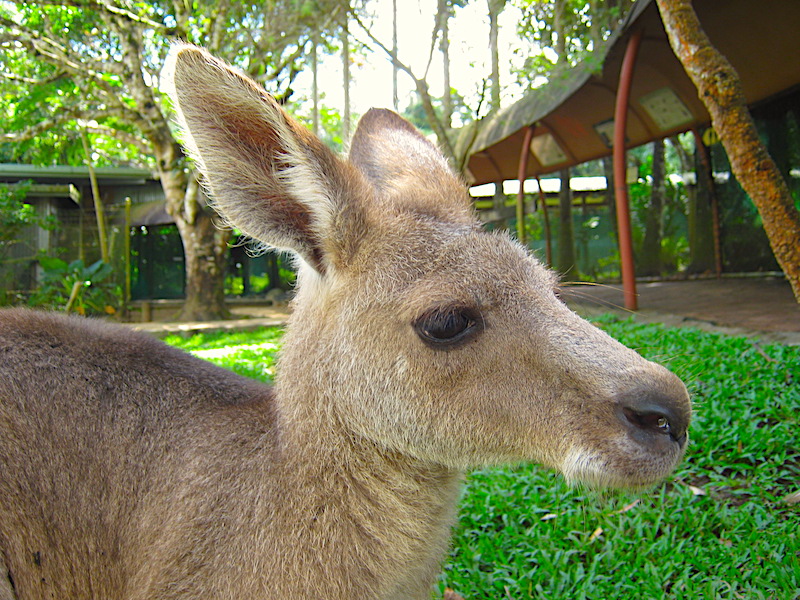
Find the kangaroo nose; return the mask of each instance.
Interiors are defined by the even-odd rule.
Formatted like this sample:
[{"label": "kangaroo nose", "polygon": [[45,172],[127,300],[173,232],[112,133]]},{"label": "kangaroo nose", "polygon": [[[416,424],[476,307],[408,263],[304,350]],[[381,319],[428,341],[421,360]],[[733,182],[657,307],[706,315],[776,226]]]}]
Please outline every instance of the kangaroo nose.
[{"label": "kangaroo nose", "polygon": [[690,414],[689,402],[685,391],[679,394],[671,393],[657,392],[650,390],[627,392],[618,398],[619,415],[621,419],[632,431],[638,437],[644,436],[648,438],[654,436],[666,435],[681,446],[686,443]]}]

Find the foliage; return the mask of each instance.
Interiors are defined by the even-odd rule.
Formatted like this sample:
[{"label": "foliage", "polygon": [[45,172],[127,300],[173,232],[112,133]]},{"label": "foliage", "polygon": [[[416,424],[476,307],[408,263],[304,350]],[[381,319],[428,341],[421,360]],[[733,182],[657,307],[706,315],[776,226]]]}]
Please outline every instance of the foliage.
[{"label": "foliage", "polygon": [[42,217],[37,215],[34,205],[24,202],[31,184],[28,180],[17,184],[0,184],[0,260],[4,257],[12,245],[18,242],[18,236],[22,229],[31,226],[37,226],[47,229],[55,228],[55,221],[50,217]]},{"label": "foliage", "polygon": [[186,301],[181,312],[184,319],[224,316],[222,268],[228,233],[217,230],[210,234],[214,214],[201,195],[193,165],[186,161],[170,119],[170,108],[159,88],[159,75],[171,41],[179,39],[204,46],[217,56],[234,64],[283,101],[292,93],[292,83],[307,59],[305,50],[312,38],[337,34],[341,15],[351,9],[350,0],[272,0],[261,2],[221,3],[210,0],[161,2],[153,0],[134,3],[118,0],[99,2],[68,2],[56,3],[0,2],[0,111],[7,126],[0,140],[0,159],[37,164],[82,164],[76,133],[86,132],[96,165],[133,164],[154,168],[161,180],[169,214],[176,220],[184,242],[186,275]]},{"label": "foliage", "polygon": [[518,81],[528,87],[537,87],[557,73],[563,73],[565,68],[581,64],[583,68],[597,69],[602,65],[602,47],[617,24],[630,8],[631,0],[621,0],[617,2],[595,2],[583,0],[513,0],[524,16],[518,21],[518,34],[520,38],[528,41],[541,51],[526,56],[523,67],[516,72]]},{"label": "foliage", "polygon": [[[690,258],[686,220],[687,198],[684,183],[674,183],[666,176],[664,183],[666,190],[665,202],[662,212],[661,261],[664,271],[677,272],[684,270],[688,265]],[[638,168],[638,179],[629,185],[629,198],[631,210],[631,222],[635,256],[640,255],[644,237],[652,192],[652,173],[653,163],[652,144],[647,144],[634,150],[631,155]],[[673,163],[666,168],[667,173],[680,171],[680,165]]]},{"label": "foliage", "polygon": [[[39,227],[46,230],[53,230],[56,226],[54,216],[40,216],[33,205],[24,201],[30,187],[30,182],[25,181],[13,185],[4,184],[0,185],[0,305],[15,301],[8,289],[14,287],[21,271],[26,270],[31,260],[37,256],[37,249],[32,245],[25,242],[23,231],[30,227]],[[12,255],[12,247],[16,249]]]},{"label": "foliage", "polygon": [[333,16],[349,9],[349,3],[338,0],[272,0],[268,2],[233,3],[222,6],[215,2],[175,3],[143,2],[132,5],[122,2],[47,5],[9,2],[0,6],[0,109],[6,118],[7,144],[0,148],[2,160],[47,164],[82,164],[81,146],[76,134],[77,122],[89,128],[99,165],[113,163],[152,163],[152,146],[172,137],[158,89],[159,73],[171,40],[180,39],[207,46],[216,54],[236,64],[278,96],[285,96],[306,59],[303,49],[314,32],[321,28],[329,34]]},{"label": "foliage", "polygon": [[[342,116],[339,110],[321,103],[318,107],[319,125],[320,129],[318,136],[329,148],[338,153],[344,152],[345,148],[345,141],[342,136]],[[312,116],[301,113],[304,107],[302,102],[293,102],[291,106],[295,109],[294,114],[299,121],[304,124],[311,130],[313,126]]]},{"label": "foliage", "polygon": [[30,299],[30,305],[60,310],[74,311],[81,315],[94,314],[115,314],[121,303],[122,292],[119,286],[109,280],[114,270],[110,264],[98,261],[86,267],[81,259],[68,263],[58,258],[44,257],[38,260],[44,272],[40,287]]},{"label": "foliage", "polygon": [[[467,598],[700,598],[794,598],[800,586],[800,543],[798,506],[782,503],[783,496],[796,490],[800,475],[800,347],[761,344],[751,339],[655,325],[640,325],[608,316],[599,318],[596,324],[649,359],[661,361],[683,378],[694,398],[695,412],[687,458],[668,481],[642,493],[603,493],[569,487],[559,476],[535,466],[477,470],[468,475],[452,552],[441,577],[440,588],[451,587]],[[182,339],[175,336],[166,340],[224,365],[232,359],[246,365],[241,370],[269,382],[280,331],[273,329],[248,334],[223,334]],[[223,358],[212,353],[229,345]]]}]

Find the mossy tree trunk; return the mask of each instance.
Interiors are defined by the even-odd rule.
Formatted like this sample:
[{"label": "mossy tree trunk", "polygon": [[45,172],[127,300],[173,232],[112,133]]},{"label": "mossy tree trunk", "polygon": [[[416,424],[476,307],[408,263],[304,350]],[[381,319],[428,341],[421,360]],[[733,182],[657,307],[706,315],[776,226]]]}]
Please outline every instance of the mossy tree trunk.
[{"label": "mossy tree trunk", "polygon": [[177,318],[183,321],[202,321],[230,318],[230,313],[225,304],[224,291],[224,275],[227,245],[231,235],[230,229],[217,227],[221,219],[203,200],[201,188],[193,173],[183,168],[182,154],[176,143],[156,147],[161,151],[158,155],[160,166],[174,168],[162,168],[159,173],[165,194],[167,211],[174,218],[183,243],[185,263],[185,301]]},{"label": "mossy tree trunk", "polygon": [[713,47],[702,28],[689,0],[656,0],[673,50],[696,87],[700,98],[711,115],[712,122],[728,155],[733,173],[743,188],[754,202],[760,214],[774,254],[791,285],[796,298],[800,303],[800,213],[795,206],[787,184],[759,138],[753,121],[748,110],[738,74],[726,58]]}]

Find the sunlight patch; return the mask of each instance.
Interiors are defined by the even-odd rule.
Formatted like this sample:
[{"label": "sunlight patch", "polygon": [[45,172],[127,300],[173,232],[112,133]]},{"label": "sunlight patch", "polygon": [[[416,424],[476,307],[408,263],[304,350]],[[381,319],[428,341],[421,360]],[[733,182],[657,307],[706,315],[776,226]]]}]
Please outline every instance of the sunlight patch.
[{"label": "sunlight patch", "polygon": [[215,349],[199,350],[195,350],[189,351],[196,357],[204,359],[217,359],[227,357],[235,354],[241,351],[277,351],[280,347],[278,344],[269,342],[258,344],[250,344],[230,346]]}]

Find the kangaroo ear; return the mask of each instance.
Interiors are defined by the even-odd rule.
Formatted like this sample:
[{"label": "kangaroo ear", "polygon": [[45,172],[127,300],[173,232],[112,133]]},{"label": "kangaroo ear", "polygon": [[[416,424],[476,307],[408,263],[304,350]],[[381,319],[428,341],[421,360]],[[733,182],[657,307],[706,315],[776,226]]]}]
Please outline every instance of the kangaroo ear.
[{"label": "kangaroo ear", "polygon": [[273,98],[249,78],[197,47],[189,45],[175,45],[169,54],[162,78],[163,85],[172,100],[184,133],[184,144],[204,176],[218,211],[233,225],[251,237],[277,248],[293,250],[321,274],[336,258],[340,238],[331,231],[347,194],[347,166],[305,128],[289,117]]},{"label": "kangaroo ear", "polygon": [[372,186],[378,197],[392,196],[414,210],[448,220],[459,218],[472,222],[472,215],[464,184],[455,174],[442,152],[407,121],[392,111],[385,109],[370,109],[360,120],[350,145],[349,160]]},{"label": "kangaroo ear", "polygon": [[372,108],[360,120],[350,146],[349,159],[377,189],[385,189],[394,185],[395,180],[404,180],[409,175],[425,181],[444,176],[448,179],[454,178],[451,168],[442,153],[412,125],[393,111]]}]

